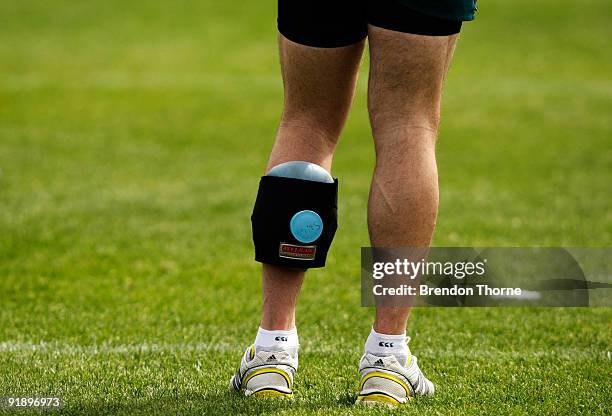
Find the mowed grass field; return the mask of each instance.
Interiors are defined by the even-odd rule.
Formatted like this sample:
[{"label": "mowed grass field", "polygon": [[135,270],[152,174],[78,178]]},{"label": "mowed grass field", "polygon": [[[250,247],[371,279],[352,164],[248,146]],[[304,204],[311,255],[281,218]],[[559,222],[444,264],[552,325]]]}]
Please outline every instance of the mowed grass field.
[{"label": "mowed grass field", "polygon": [[[371,323],[372,310],[360,307],[360,246],[369,244],[364,217],[374,153],[365,108],[366,56],[354,108],[335,157],[334,174],[341,179],[340,226],[326,269],[310,272],[300,300],[298,322],[302,347],[294,401],[249,400],[228,394],[227,385],[245,347],[254,340],[260,307],[259,265],[253,262],[249,218],[258,182],[271,147],[281,109],[282,91],[276,52],[275,1],[47,1],[0,1],[0,396],[62,396],[65,414],[428,414],[610,414],[612,406],[612,309],[417,309],[408,331],[422,367],[438,387],[437,396],[396,410],[355,408],[357,366]],[[466,24],[446,86],[439,146],[441,208],[434,244],[441,246],[612,246],[611,184],[612,180],[612,3],[608,0],[483,1],[477,22]]]}]

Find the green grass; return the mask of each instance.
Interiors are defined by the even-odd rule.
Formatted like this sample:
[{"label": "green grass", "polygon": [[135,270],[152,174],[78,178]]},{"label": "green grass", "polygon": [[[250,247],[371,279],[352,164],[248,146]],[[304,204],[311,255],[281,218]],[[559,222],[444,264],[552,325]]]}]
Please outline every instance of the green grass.
[{"label": "green grass", "polygon": [[[230,396],[225,388],[244,348],[255,336],[260,305],[258,265],[252,261],[249,216],[258,181],[274,137],[282,96],[275,44],[275,5],[272,0],[244,2],[196,2],[0,1],[0,395],[62,395],[66,413],[145,414],[388,414],[388,409],[355,409],[357,365],[373,311],[359,307],[359,247],[368,243],[364,215],[374,155],[365,110],[365,64],[354,108],[335,159],[334,173],[341,178],[340,227],[326,270],[310,272],[300,300],[298,322],[302,347],[294,402],[251,400]],[[483,1],[478,21],[466,25],[446,87],[439,151],[442,194],[435,245],[518,246],[531,245],[610,246],[612,242],[611,184],[612,180],[612,54],[610,49],[612,6],[608,0]],[[432,309],[417,309],[410,324],[411,347],[438,388],[438,395],[393,412],[409,414],[608,414],[612,405],[612,309]]]}]

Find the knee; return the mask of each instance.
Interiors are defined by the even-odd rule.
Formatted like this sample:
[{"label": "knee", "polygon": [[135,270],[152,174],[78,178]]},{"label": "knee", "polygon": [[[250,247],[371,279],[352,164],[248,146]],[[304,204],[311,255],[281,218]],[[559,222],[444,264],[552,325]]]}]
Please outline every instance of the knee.
[{"label": "knee", "polygon": [[369,111],[377,158],[378,161],[390,159],[400,162],[406,158],[413,159],[420,156],[428,158],[435,157],[435,146],[438,132],[439,114],[420,111],[410,112],[401,114],[392,110],[383,110],[376,108],[370,108]]},{"label": "knee", "polygon": [[413,137],[415,132],[422,131],[418,136],[437,136],[440,119],[440,113],[439,106],[429,104],[417,104],[403,103],[403,105],[395,105],[388,103],[374,103],[370,102],[368,105],[368,111],[371,125],[374,136],[392,134],[399,134],[408,138]]},{"label": "knee", "polygon": [[309,137],[318,143],[324,144],[328,147],[334,147],[337,143],[344,124],[344,119],[332,114],[321,114],[320,112],[284,110],[280,124],[280,128],[294,132],[300,136],[305,136]]}]

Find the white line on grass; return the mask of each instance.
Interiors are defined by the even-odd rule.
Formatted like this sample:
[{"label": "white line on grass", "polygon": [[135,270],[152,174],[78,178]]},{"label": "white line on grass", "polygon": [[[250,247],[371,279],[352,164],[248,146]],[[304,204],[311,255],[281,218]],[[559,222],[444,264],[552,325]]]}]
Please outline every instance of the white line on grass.
[{"label": "white line on grass", "polygon": [[[84,345],[56,342],[28,342],[6,341],[0,343],[0,354],[20,353],[74,355],[123,354],[147,353],[240,353],[244,349],[243,345],[222,342],[198,343],[149,343],[114,345],[110,344]],[[433,347],[419,348],[419,354],[432,358],[450,358],[457,357],[469,359],[516,359],[553,358],[565,360],[588,359],[611,359],[611,352],[595,349],[561,348],[551,348],[544,350],[527,349],[519,351],[507,351],[492,349],[471,350],[439,349]],[[361,347],[355,347],[351,348],[346,346],[323,345],[312,343],[304,343],[299,350],[303,353],[321,353],[338,355],[343,354],[359,354],[363,351]]]}]

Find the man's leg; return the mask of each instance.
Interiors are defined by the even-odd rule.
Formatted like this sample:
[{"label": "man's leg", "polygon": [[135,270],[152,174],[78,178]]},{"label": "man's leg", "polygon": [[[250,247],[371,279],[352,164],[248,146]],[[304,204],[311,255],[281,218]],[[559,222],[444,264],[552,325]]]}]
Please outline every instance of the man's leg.
[{"label": "man's leg", "polygon": [[[279,164],[290,161],[300,160],[315,163],[331,171],[332,159],[337,141],[348,114],[354,93],[358,69],[364,46],[364,41],[349,46],[336,48],[314,48],[295,43],[279,35],[280,60],[284,87],[284,108],[275,143],[270,156],[266,171]],[[304,277],[304,272],[263,264],[263,309],[261,327],[268,330],[288,330],[295,327],[295,307],[298,294]]]},{"label": "man's leg", "polygon": [[[435,153],[435,145],[440,115],[440,102],[444,78],[452,56],[457,36],[425,36],[401,33],[370,26],[369,33],[371,61],[368,104],[376,151],[376,166],[371,187],[368,209],[368,222],[371,244],[376,247],[426,247],[430,244],[436,220],[438,205],[438,180]],[[377,308],[374,329],[378,332],[389,334],[404,334],[410,310],[406,308]]]},{"label": "man's leg", "polygon": [[[375,247],[429,247],[436,220],[438,204],[438,181],[435,154],[435,145],[440,113],[440,103],[443,81],[453,53],[456,36],[427,36],[403,33],[370,26],[369,39],[371,60],[368,105],[376,152],[376,165],[371,186],[368,208],[368,222],[371,244]],[[410,307],[377,307],[374,325],[365,345],[365,353],[360,364],[361,386],[357,402],[380,402],[390,404],[406,403],[413,394],[433,395],[435,386],[424,376],[407,346],[406,327]],[[385,370],[382,375],[377,369]]]},{"label": "man's leg", "polygon": [[[335,147],[349,110],[354,93],[358,69],[364,46],[363,40],[348,46],[324,49],[306,46],[290,41],[280,34],[279,39],[281,67],[285,94],[283,114],[266,172],[279,164],[291,161],[304,161],[318,164],[330,172]],[[297,352],[299,343],[295,326],[295,306],[305,272],[263,263],[263,307],[261,323],[254,344],[245,351],[241,365],[230,383],[231,389],[249,394],[291,397],[293,378],[298,365]]]}]

